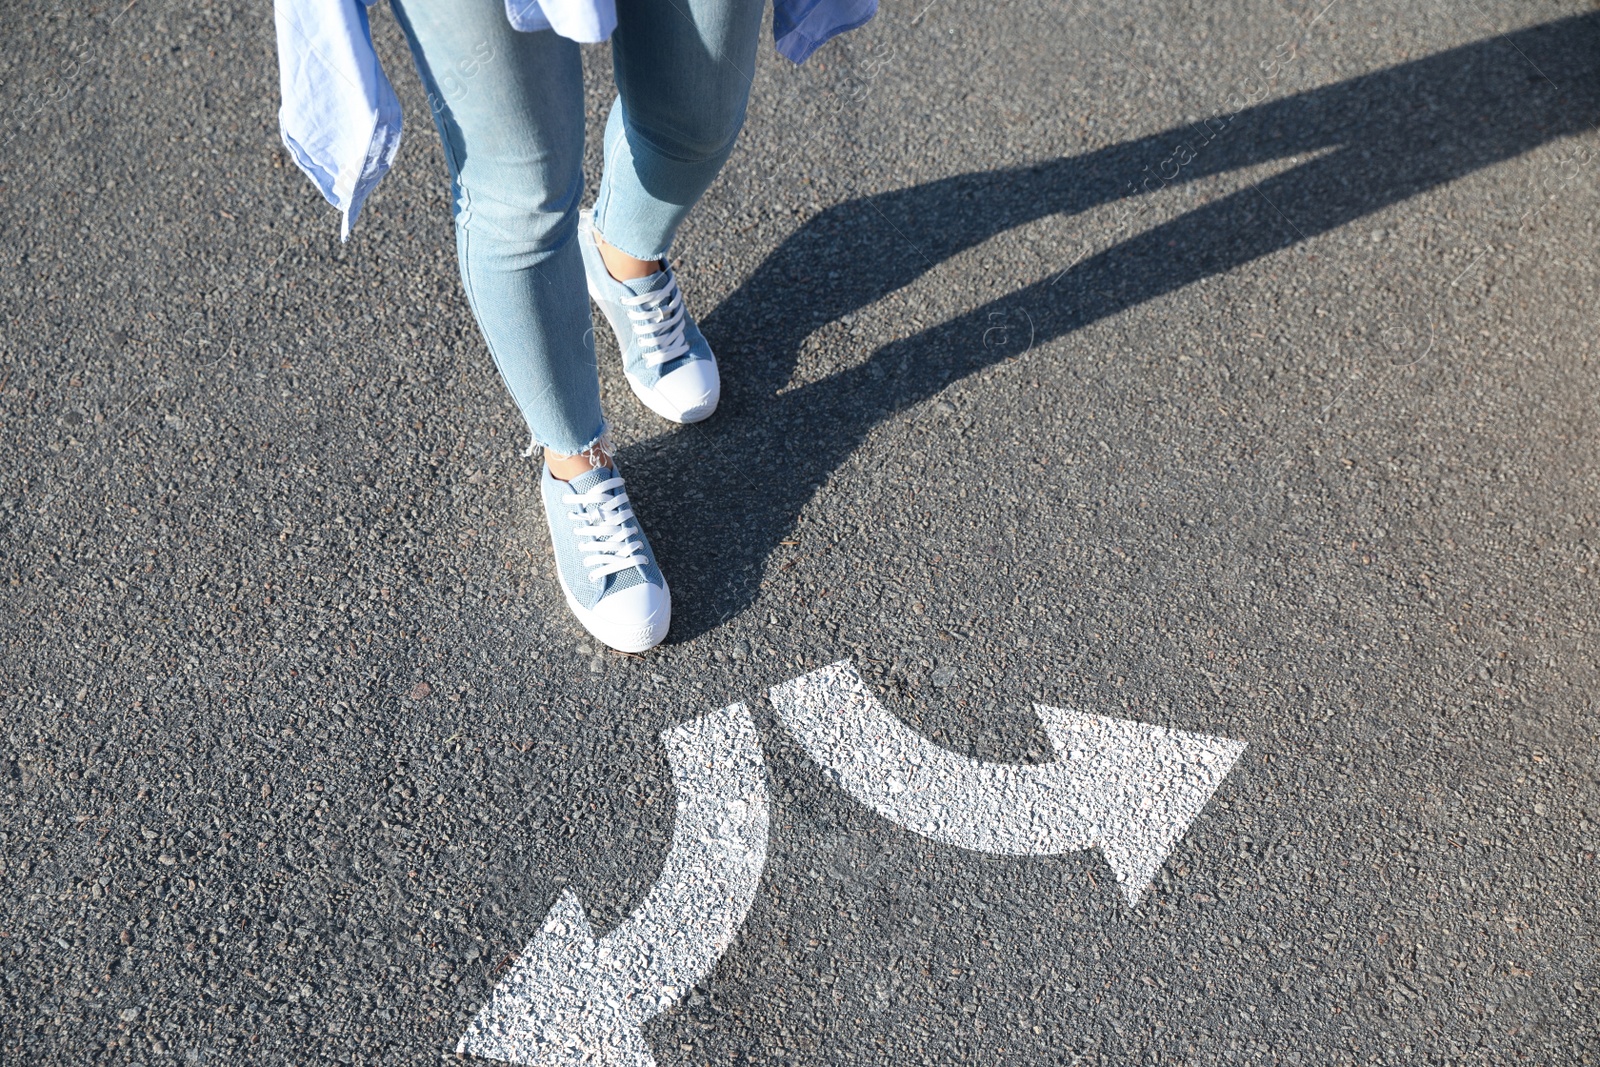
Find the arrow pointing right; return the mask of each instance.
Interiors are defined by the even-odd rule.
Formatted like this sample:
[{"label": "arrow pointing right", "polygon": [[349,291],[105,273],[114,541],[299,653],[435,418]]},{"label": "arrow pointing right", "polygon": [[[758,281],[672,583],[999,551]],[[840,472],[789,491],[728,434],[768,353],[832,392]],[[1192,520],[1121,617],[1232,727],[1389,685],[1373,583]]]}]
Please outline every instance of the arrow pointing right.
[{"label": "arrow pointing right", "polygon": [[770,696],[781,719],[817,762],[832,770],[845,790],[895,824],[941,842],[981,852],[1017,855],[1054,854],[1098,847],[1116,875],[1129,906],[1138,905],[1165,859],[1247,746],[1242,742],[1040,705],[1034,706],[1058,756],[1044,765],[1001,764],[970,759],[938,747],[894,717],[877,700],[847,660],[774,687]]}]

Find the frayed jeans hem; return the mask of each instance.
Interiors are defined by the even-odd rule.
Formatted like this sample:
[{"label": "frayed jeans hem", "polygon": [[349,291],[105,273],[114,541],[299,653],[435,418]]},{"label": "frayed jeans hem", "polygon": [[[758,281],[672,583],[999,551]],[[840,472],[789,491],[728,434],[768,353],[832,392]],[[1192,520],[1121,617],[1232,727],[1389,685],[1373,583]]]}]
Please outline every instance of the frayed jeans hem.
[{"label": "frayed jeans hem", "polygon": [[546,441],[541,441],[537,435],[530,433],[530,441],[528,447],[522,452],[523,456],[531,458],[537,453],[552,452],[559,455],[570,456],[584,452],[599,444],[607,444],[609,425],[603,422],[598,431],[585,443],[573,448],[558,447]]}]

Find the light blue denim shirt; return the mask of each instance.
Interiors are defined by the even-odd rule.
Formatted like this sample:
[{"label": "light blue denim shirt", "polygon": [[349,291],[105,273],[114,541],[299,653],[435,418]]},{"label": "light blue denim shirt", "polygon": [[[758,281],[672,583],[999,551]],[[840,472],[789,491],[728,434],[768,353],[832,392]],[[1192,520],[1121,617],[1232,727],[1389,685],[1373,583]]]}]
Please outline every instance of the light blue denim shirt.
[{"label": "light blue denim shirt", "polygon": [[[400,142],[402,120],[400,104],[374,50],[366,8],[376,0],[274,0],[282,101],[279,116],[282,139],[293,159],[341,215],[341,236],[346,240],[365,200],[391,165]],[[831,37],[862,25],[876,14],[877,0],[773,0],[776,50],[800,64]],[[521,31],[551,30],[576,42],[589,43],[606,40],[616,25],[615,0],[505,0],[510,25]]]}]

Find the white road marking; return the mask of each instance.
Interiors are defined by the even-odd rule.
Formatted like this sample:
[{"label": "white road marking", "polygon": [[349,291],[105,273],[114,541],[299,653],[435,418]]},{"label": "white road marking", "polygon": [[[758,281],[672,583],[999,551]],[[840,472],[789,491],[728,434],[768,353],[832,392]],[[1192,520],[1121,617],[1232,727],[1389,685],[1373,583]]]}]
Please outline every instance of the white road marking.
[{"label": "white road marking", "polygon": [[1242,742],[1040,705],[1034,707],[1057,751],[1057,760],[1043,765],[999,764],[970,759],[938,747],[902,723],[879,703],[847,660],[772,688],[771,697],[780,717],[816,761],[833,772],[844,789],[891,822],[941,842],[977,851],[1015,855],[1055,854],[1098,847],[1110,865],[1130,906],[1138,905],[1166,857],[1246,748]]},{"label": "white road marking", "polygon": [[766,861],[769,822],[766,778],[760,741],[745,705],[736,704],[663,733],[678,796],[672,844],[660,877],[643,902],[622,925],[598,942],[576,895],[564,890],[531,941],[458,1043],[457,1051],[518,1064],[650,1067],[654,1061],[639,1024],[670,1008],[713,967],[731,943],[751,904]]}]

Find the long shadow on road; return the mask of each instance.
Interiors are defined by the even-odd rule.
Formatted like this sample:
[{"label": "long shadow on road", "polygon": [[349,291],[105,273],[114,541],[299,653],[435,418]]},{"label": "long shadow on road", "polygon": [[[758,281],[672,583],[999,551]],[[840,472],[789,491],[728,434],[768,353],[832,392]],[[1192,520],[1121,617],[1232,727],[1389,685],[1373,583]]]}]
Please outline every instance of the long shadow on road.
[{"label": "long shadow on road", "polygon": [[[877,425],[1017,350],[1017,345],[985,345],[985,333],[1024,307],[1040,344],[1209,276],[1229,270],[1556,139],[1593,128],[1600,119],[1600,16],[1591,13],[1487,39],[1396,67],[1072,158],[1023,167],[962,175],[831,206],[796,231],[702,324],[726,367],[724,403],[709,424],[667,435],[623,453],[624,469],[655,503],[645,511],[676,600],[673,640],[688,640],[745,610],[755,601],[764,564],[815,492]],[[1064,249],[1061,270],[1003,298],[880,348],[861,364],[783,394],[804,339],[822,325],[874,303],[963,251],[1011,228],[1049,215],[1082,212],[1124,197],[1127,211],[1107,236],[1118,242],[1085,258]],[[1136,216],[1145,190],[1202,178],[1308,153],[1315,158],[1142,232]],[[1554,165],[1527,197],[1529,204],[1574,175]]]}]

